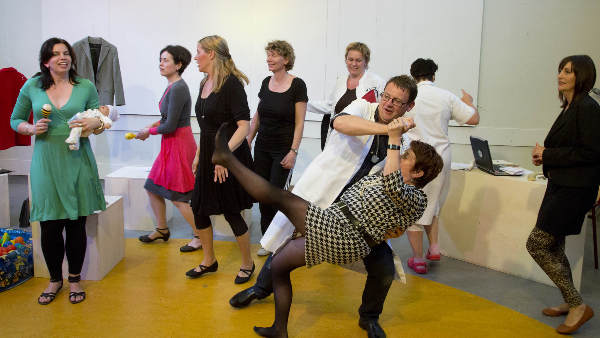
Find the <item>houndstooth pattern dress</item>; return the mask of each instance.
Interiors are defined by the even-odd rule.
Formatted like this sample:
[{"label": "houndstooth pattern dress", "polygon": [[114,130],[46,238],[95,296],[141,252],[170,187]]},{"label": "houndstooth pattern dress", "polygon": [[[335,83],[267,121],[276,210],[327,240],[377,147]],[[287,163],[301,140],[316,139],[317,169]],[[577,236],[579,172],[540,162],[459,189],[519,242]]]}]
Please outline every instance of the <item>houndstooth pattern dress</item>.
[{"label": "houndstooth pattern dress", "polygon": [[[341,199],[359,222],[361,230],[370,236],[375,242],[379,243],[385,240],[384,236],[390,230],[399,228],[404,230],[421,217],[427,205],[427,197],[423,191],[411,185],[404,184],[399,170],[385,176],[378,174],[366,176],[352,186],[342,195]],[[346,264],[358,261],[369,254],[370,249],[359,230],[350,223],[336,204],[324,209],[310,203],[307,211],[306,220],[306,236],[305,259],[308,268],[324,261],[333,264]]]}]

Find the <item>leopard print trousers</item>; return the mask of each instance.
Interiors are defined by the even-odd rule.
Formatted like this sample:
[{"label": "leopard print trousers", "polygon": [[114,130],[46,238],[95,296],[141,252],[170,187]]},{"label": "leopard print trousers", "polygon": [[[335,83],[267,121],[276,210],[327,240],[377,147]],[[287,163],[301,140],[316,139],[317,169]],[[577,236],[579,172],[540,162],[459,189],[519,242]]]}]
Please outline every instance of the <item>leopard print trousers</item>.
[{"label": "leopard print trousers", "polygon": [[583,304],[581,296],[575,288],[572,278],[570,265],[564,251],[565,245],[565,236],[557,237],[535,227],[527,240],[526,247],[531,256],[542,269],[560,290],[565,301],[571,308]]}]

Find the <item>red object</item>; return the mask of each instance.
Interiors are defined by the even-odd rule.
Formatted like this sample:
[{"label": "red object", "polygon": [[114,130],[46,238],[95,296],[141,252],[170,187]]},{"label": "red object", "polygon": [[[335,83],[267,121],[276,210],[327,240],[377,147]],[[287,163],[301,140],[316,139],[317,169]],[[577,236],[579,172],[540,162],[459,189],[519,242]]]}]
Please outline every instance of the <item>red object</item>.
[{"label": "red object", "polygon": [[192,165],[196,152],[196,143],[192,133],[191,126],[177,128],[173,133],[162,135],[161,146],[160,152],[156,159],[148,176],[155,184],[176,192],[185,193],[193,190],[194,187],[195,177],[192,171]]},{"label": "red object", "polygon": [[431,254],[429,250],[428,251],[426,255],[426,258],[431,261],[438,261],[442,258],[441,257],[440,253],[435,254]]},{"label": "red object", "polygon": [[24,238],[20,236],[19,236],[14,239],[15,243],[25,244],[24,243]]},{"label": "red object", "polygon": [[367,92],[367,93],[363,95],[362,99],[363,99],[371,103],[373,103],[377,102],[376,92],[375,89],[372,89]]},{"label": "red object", "polygon": [[[10,118],[20,90],[27,79],[24,75],[20,73],[13,67],[0,69],[0,150],[8,149],[14,146],[27,146],[31,145],[31,136],[21,135],[12,130],[10,123]],[[29,122],[32,123],[33,119],[33,115],[30,113]]]},{"label": "red object", "polygon": [[412,270],[419,274],[426,274],[427,272],[427,266],[425,262],[416,262],[414,261],[414,257],[412,257],[408,259],[407,264]]}]

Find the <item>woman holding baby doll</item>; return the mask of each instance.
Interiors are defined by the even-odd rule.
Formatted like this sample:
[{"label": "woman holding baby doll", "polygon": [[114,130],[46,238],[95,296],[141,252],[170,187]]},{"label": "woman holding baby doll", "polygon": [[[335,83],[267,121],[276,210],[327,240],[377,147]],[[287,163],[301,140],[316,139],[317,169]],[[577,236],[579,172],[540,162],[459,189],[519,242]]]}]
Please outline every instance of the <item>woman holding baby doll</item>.
[{"label": "woman holding baby doll", "polygon": [[[144,186],[147,191],[152,209],[157,221],[157,229],[149,235],[140,236],[138,240],[148,243],[160,239],[166,241],[171,237],[166,221],[166,210],[165,199],[170,200],[177,208],[192,228],[196,232],[193,214],[189,203],[194,185],[194,175],[192,171],[192,164],[196,151],[196,145],[192,132],[190,123],[191,105],[191,98],[188,87],[181,75],[191,60],[191,53],[184,47],[177,45],[168,45],[160,51],[159,73],[167,79],[168,85],[159,103],[159,109],[161,113],[161,120],[143,129],[135,137],[144,141],[150,135],[162,134],[161,149],[159,154],[154,163]],[[179,251],[186,252],[195,251],[202,246],[196,233],[191,242],[181,247]]]},{"label": "woman holding baby doll", "polygon": [[[60,38],[50,38],[42,44],[39,56],[40,71],[25,83],[20,92],[11,117],[11,127],[22,135],[36,135],[30,171],[31,193],[31,210],[30,221],[39,221],[41,226],[41,246],[51,279],[49,285],[38,298],[38,304],[46,305],[53,301],[63,285],[62,265],[65,249],[69,266],[70,302],[75,304],[84,300],[86,296],[80,285],[80,275],[85,255],[87,238],[85,228],[86,216],[106,208],[95,159],[88,138],[81,138],[79,150],[71,150],[64,140],[69,136],[70,128],[81,127],[83,133],[91,131],[96,135],[104,131],[104,125],[99,118],[87,118],[66,122],[77,113],[98,108],[98,95],[94,86],[89,80],[76,76],[75,56],[69,43]],[[41,109],[46,104],[51,106],[51,113],[47,118],[42,116]],[[34,113],[34,124],[29,124],[27,120],[32,109]],[[63,228],[66,232],[66,243],[62,236]]]}]

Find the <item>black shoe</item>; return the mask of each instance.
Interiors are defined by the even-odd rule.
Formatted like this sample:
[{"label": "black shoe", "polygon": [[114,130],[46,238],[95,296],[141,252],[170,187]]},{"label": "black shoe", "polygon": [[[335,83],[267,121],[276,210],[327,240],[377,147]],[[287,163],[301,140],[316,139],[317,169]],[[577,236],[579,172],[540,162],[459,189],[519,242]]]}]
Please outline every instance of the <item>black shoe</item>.
[{"label": "black shoe", "polygon": [[[199,247],[195,247],[188,244],[183,245],[185,246],[180,247],[180,252],[186,253],[189,252],[193,252],[198,250],[202,248],[201,244]],[[199,238],[198,236],[194,236],[194,238]]]},{"label": "black shoe", "polygon": [[249,305],[253,300],[265,298],[264,296],[260,296],[256,291],[256,286],[251,287],[246,289],[236,294],[231,298],[229,302],[232,307],[239,308],[243,308]]},{"label": "black shoe", "polygon": [[361,319],[363,318],[359,319],[359,325],[362,329],[366,330],[368,334],[368,338],[385,338],[386,336],[385,332],[384,331],[376,319]]},{"label": "black shoe", "polygon": [[[53,292],[49,292],[41,293],[41,294],[38,298],[38,303],[41,305],[47,305],[51,303],[55,298],[59,291],[62,289],[63,285],[63,281],[61,279],[59,287]],[[43,298],[48,298],[48,300],[43,302],[40,300],[43,296]],[[55,281],[50,281],[53,282]]]},{"label": "black shoe", "polygon": [[245,277],[236,276],[235,280],[234,281],[235,284],[241,284],[245,283],[249,281],[255,269],[255,265],[253,262],[253,265],[251,269],[244,269],[240,268],[240,271],[248,275]]},{"label": "black shoe", "polygon": [[209,266],[199,265],[200,271],[196,271],[195,269],[192,269],[186,272],[186,275],[190,278],[196,278],[200,277],[206,273],[211,272],[216,272],[218,269],[218,263],[216,260],[214,263]]},{"label": "black shoe", "polygon": [[[149,235],[143,235],[139,237],[140,242],[148,243],[152,242],[156,240],[161,239],[165,242],[169,240],[170,236],[170,232],[168,228],[164,229],[165,228],[158,228],[158,227],[154,229],[162,236],[160,236],[153,238],[149,237]],[[166,230],[166,233],[162,232]]]}]

